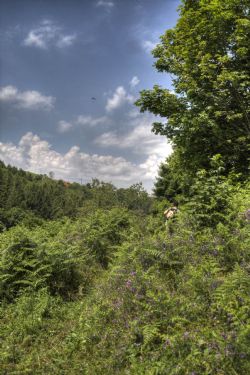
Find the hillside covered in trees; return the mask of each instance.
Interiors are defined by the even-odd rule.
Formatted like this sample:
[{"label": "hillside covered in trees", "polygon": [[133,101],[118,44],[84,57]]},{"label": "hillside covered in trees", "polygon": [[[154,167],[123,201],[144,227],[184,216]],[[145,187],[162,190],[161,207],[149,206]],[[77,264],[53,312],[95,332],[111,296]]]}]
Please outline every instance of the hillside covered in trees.
[{"label": "hillside covered in trees", "polygon": [[[164,120],[153,125],[153,131],[169,138],[173,146],[173,153],[160,168],[152,197],[139,184],[123,189],[95,180],[85,185],[56,180],[0,164],[0,374],[77,374],[96,375],[100,374],[169,375],[244,375],[250,373],[250,255],[249,108],[249,37],[250,33],[249,4],[247,0],[204,1],[184,0],[180,10],[180,16],[175,28],[166,31],[157,47],[153,50],[158,71],[173,74],[173,92],[158,86],[143,91],[136,103],[142,111],[150,111]],[[165,222],[163,211],[173,205],[179,206],[177,214]]]}]

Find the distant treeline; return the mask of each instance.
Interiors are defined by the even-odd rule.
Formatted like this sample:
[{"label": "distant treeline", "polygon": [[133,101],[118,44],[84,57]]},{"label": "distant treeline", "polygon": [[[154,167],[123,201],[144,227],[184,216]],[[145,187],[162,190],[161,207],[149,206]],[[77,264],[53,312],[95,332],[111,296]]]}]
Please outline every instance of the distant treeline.
[{"label": "distant treeline", "polygon": [[7,166],[0,160],[0,226],[2,229],[10,227],[24,220],[35,223],[40,219],[56,219],[64,216],[75,217],[80,210],[98,208],[121,206],[131,209],[140,210],[147,212],[151,203],[151,199],[148,194],[143,188],[141,184],[132,185],[130,188],[117,188],[109,183],[101,182],[94,178],[91,183],[83,185],[76,183],[71,183],[61,180],[54,180],[45,175],[40,175],[25,171],[9,165]]}]

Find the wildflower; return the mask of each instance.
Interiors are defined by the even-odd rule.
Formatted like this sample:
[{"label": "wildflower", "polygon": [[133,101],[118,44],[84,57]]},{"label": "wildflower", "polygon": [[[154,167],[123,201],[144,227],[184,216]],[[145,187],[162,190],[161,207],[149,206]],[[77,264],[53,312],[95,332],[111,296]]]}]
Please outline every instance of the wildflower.
[{"label": "wildflower", "polygon": [[125,284],[128,289],[131,289],[132,283],[132,282],[129,278],[126,283],[127,284]]}]

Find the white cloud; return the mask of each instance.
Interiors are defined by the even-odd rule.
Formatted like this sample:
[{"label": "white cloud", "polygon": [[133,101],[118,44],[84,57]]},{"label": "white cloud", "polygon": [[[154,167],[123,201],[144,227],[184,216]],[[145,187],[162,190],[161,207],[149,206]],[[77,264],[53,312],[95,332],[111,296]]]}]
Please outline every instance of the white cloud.
[{"label": "white cloud", "polygon": [[160,164],[165,161],[166,157],[167,156],[171,153],[170,152],[166,152],[164,157],[159,158],[159,157],[156,153],[148,156],[148,158],[144,161],[146,162],[141,163],[139,166],[140,169],[145,171],[145,179],[150,179],[153,181],[157,175],[158,173]]},{"label": "white cloud", "polygon": [[120,107],[126,103],[130,103],[131,105],[135,99],[132,95],[128,94],[127,93],[123,86],[119,86],[115,91],[112,97],[108,98],[106,106],[106,110],[107,112],[111,112],[116,109]]},{"label": "white cloud", "polygon": [[60,48],[68,47],[73,44],[76,39],[76,34],[65,34],[61,26],[59,26],[55,23],[50,20],[42,20],[35,29],[30,30],[23,43],[26,46],[32,47],[36,47],[42,49],[46,49],[51,46],[56,46]]},{"label": "white cloud", "polygon": [[60,48],[62,48],[72,45],[76,39],[76,34],[71,34],[73,35],[68,35],[62,36],[60,37],[57,43],[57,46]]},{"label": "white cloud", "polygon": [[80,125],[95,126],[102,124],[107,123],[108,119],[106,116],[97,117],[95,118],[91,116],[87,115],[81,115],[77,117],[76,124]]},{"label": "white cloud", "polygon": [[103,147],[115,147],[119,149],[127,150],[128,152],[143,155],[146,157],[145,161],[139,165],[139,170],[145,170],[146,177],[153,179],[157,174],[160,163],[163,162],[172,151],[171,145],[167,142],[166,138],[159,135],[156,135],[151,132],[153,117],[149,115],[139,115],[132,121],[133,129],[127,134],[123,135],[119,135],[115,132],[110,132],[104,133],[95,140],[95,143]]},{"label": "white cloud", "polygon": [[142,116],[138,108],[136,107],[134,107],[134,108],[127,112],[127,117],[130,119],[134,119],[138,117],[138,116]]},{"label": "white cloud", "polygon": [[105,124],[109,121],[110,121],[107,116],[95,117],[88,115],[79,115],[75,121],[69,122],[62,120],[58,122],[58,124],[57,129],[59,133],[65,133],[80,126],[84,126],[93,127],[98,125]]},{"label": "white cloud", "polygon": [[50,144],[39,137],[29,132],[22,137],[17,146],[12,143],[0,143],[0,158],[7,164],[13,164],[18,167],[38,173],[47,173],[52,170],[57,178],[61,178],[65,179],[73,177],[78,178],[83,178],[85,182],[92,178],[97,177],[105,181],[112,181],[121,185],[128,185],[138,180],[138,175],[137,166],[121,157],[115,157],[108,155],[99,155],[95,154],[91,155],[83,152],[76,146],[71,147],[64,155],[52,149]]},{"label": "white cloud", "polygon": [[47,141],[32,133],[28,132],[22,137],[17,145],[10,143],[0,143],[0,159],[7,164],[11,164],[24,169],[37,173],[46,174],[50,171],[54,172],[57,179],[61,178],[66,180],[73,178],[76,180],[81,178],[86,182],[96,177],[104,181],[111,181],[116,185],[125,187],[137,182],[142,181],[149,190],[152,186],[153,180],[155,176],[155,168],[156,161],[154,156],[147,156],[144,162],[138,165],[134,164],[122,157],[116,157],[109,155],[101,155],[93,154],[91,155],[80,150],[79,146],[73,146],[64,154],[60,153],[53,149]]},{"label": "white cloud", "polygon": [[25,39],[24,41],[24,45],[29,46],[34,46],[40,48],[45,49],[47,46],[44,34],[38,33],[37,30],[31,30],[28,35]]},{"label": "white cloud", "polygon": [[153,42],[149,40],[145,40],[144,42],[143,40],[142,46],[144,50],[148,53],[152,53],[151,52],[157,45],[157,43],[155,42]]},{"label": "white cloud", "polygon": [[138,85],[140,81],[138,77],[136,76],[134,76],[131,80],[129,84],[130,84],[130,86],[132,89]]},{"label": "white cloud", "polygon": [[103,0],[99,0],[96,4],[97,7],[103,7],[107,9],[110,9],[114,7],[114,2],[112,1]]},{"label": "white cloud", "polygon": [[62,121],[59,121],[58,126],[58,130],[60,133],[64,133],[69,131],[73,128],[73,124],[65,121],[64,120],[60,120]]},{"label": "white cloud", "polygon": [[166,156],[165,154],[171,150],[171,146],[166,143],[166,138],[159,135],[156,135],[151,132],[151,126],[152,122],[146,123],[148,122],[140,121],[142,122],[127,134],[123,135],[119,135],[114,132],[110,132],[104,133],[95,140],[95,143],[103,147],[114,146],[121,149],[133,149],[133,153],[139,153],[143,155],[148,155],[156,153],[160,156]]},{"label": "white cloud", "polygon": [[54,106],[55,98],[51,96],[45,96],[38,92],[33,90],[29,91],[25,91],[21,92],[16,87],[12,86],[6,86],[1,88],[0,89],[0,101],[7,103],[13,104],[15,106],[19,108],[25,109],[36,110],[40,109],[43,110],[51,110]]},{"label": "white cloud", "polygon": [[0,100],[2,101],[6,101],[6,102],[15,100],[15,99],[17,95],[17,88],[16,88],[12,86],[7,86],[0,88]]}]

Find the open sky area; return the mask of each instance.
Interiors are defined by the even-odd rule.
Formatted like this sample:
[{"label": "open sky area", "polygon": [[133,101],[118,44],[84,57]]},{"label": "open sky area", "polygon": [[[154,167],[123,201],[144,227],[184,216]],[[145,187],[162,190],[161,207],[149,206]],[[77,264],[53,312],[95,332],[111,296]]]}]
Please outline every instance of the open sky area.
[{"label": "open sky area", "polygon": [[177,21],[179,0],[6,0],[2,0],[0,7],[0,60],[0,159],[9,164],[38,173],[47,173],[53,171],[56,179],[61,178],[69,181],[86,182],[94,178],[113,183],[117,186],[127,187],[134,183],[141,181],[149,191],[152,187],[159,165],[172,150],[165,137],[154,135],[151,131],[151,125],[155,118],[149,114],[141,114],[133,104],[142,89],[152,88],[155,83],[171,89],[171,77],[166,74],[157,73],[152,66],[154,61],[150,52],[166,29],[173,27]]}]

